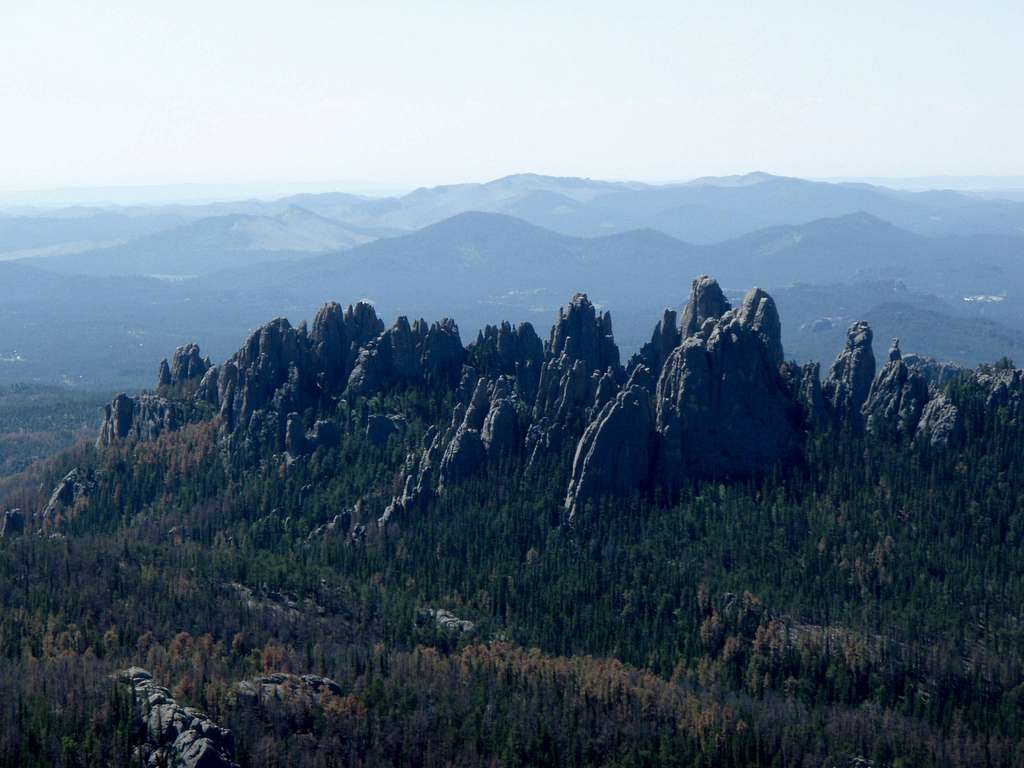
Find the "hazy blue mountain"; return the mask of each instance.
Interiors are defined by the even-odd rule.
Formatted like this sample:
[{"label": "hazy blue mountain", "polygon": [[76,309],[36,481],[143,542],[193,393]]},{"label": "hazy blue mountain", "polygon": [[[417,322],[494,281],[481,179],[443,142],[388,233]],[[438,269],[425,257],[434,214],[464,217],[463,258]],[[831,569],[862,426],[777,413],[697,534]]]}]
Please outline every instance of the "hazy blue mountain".
[{"label": "hazy blue mountain", "polygon": [[376,237],[357,228],[346,226],[296,206],[291,206],[271,217],[237,214],[202,218],[174,228],[147,235],[115,246],[65,255],[47,257],[33,262],[47,269],[66,273],[100,275],[128,275],[197,276],[214,271],[269,261],[296,259],[315,253],[339,250],[368,242]]},{"label": "hazy blue mountain", "polygon": [[1024,281],[1024,238],[984,234],[935,237],[914,234],[868,214],[858,213],[796,226],[773,227],[712,246],[720,272],[781,285],[793,282],[831,282],[882,278],[906,280],[941,294],[952,290],[961,296],[967,293],[996,293],[1007,287],[1005,281]]},{"label": "hazy blue mountain", "polygon": [[710,243],[742,235],[767,226],[803,224],[817,219],[865,212],[913,232],[931,235],[985,233],[1012,235],[1024,234],[1024,204],[1007,200],[983,199],[952,191],[910,192],[857,183],[827,183],[755,173],[742,176],[700,179],[684,184],[657,185],[621,183],[521,174],[482,184],[463,184],[419,189],[402,197],[346,202],[345,206],[331,208],[331,216],[355,223],[415,230],[464,211],[502,212],[568,235],[595,236],[649,227],[690,242]]},{"label": "hazy blue mountain", "polygon": [[[123,270],[156,274],[193,274],[316,251],[333,250],[426,227],[465,212],[503,213],[568,236],[597,237],[650,228],[694,244],[714,244],[773,227],[798,226],[822,219],[865,213],[912,233],[934,236],[965,235],[1024,236],[1024,203],[947,191],[906,192],[860,183],[826,183],[754,173],[741,176],[700,179],[683,184],[656,185],[520,174],[481,184],[469,183],[418,189],[400,197],[371,198],[339,192],[296,195],[275,200],[240,200],[204,204],[102,209],[76,208],[15,216],[0,214],[0,258],[35,256],[64,256],[49,268],[105,275]],[[283,222],[296,207],[322,218]],[[72,254],[101,250],[85,259],[70,258]]]},{"label": "hazy blue mountain", "polygon": [[177,214],[163,211],[151,212],[142,215],[130,215],[118,212],[92,209],[65,209],[42,216],[0,216],[0,259],[4,259],[90,249],[121,242],[180,225],[185,220]]}]

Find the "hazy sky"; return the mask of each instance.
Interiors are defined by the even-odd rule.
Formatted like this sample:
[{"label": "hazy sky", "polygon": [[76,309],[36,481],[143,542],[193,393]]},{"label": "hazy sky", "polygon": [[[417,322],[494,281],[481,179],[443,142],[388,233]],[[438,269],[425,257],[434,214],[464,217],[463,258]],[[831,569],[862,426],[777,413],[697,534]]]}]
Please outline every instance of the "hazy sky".
[{"label": "hazy sky", "polygon": [[814,177],[1024,173],[1024,4],[1021,0],[900,2],[530,2],[377,2],[218,0],[49,0],[0,0],[0,189],[90,185],[290,181],[348,181],[419,184],[488,179],[520,171],[668,181],[753,170]]}]

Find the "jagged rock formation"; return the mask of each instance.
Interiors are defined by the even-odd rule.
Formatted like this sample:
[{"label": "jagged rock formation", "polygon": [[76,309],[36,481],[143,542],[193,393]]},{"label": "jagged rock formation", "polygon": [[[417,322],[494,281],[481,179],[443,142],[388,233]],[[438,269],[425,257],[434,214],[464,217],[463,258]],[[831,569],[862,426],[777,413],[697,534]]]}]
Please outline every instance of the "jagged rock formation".
[{"label": "jagged rock formation", "polygon": [[[368,441],[380,446],[406,430],[402,414],[369,414],[368,398],[394,387],[418,387],[451,396],[456,404],[447,427],[431,427],[401,468],[402,486],[377,521],[383,526],[397,514],[419,512],[438,494],[482,470],[499,455],[515,456],[532,463],[540,454],[576,447],[564,505],[571,520],[586,501],[661,488],[671,492],[688,476],[740,477],[801,457],[806,433],[822,427],[925,440],[939,446],[961,439],[964,423],[953,401],[938,386],[966,373],[924,358],[902,359],[897,345],[876,381],[871,327],[861,321],[850,326],[846,345],[821,382],[819,363],[784,362],[779,316],[771,296],[755,288],[733,309],[716,281],[703,275],[695,280],[679,325],[674,311],[666,310],[648,342],[623,370],[608,313],[599,313],[583,293],[561,309],[544,345],[530,324],[487,326],[467,348],[462,348],[456,323],[447,319],[430,324],[400,317],[386,330],[370,305],[325,305],[317,314],[311,331],[278,318],[254,332],[237,353],[220,366],[211,366],[194,345],[182,346],[160,370],[157,395],[118,396],[107,408],[99,444],[152,439],[193,419],[219,414],[220,436],[227,457],[245,462],[274,454],[288,462],[340,442],[341,430],[364,429]],[[989,391],[988,410],[1010,409],[1012,419],[1024,403],[1024,374],[1003,365],[980,368],[973,381]]]},{"label": "jagged rock formation", "polygon": [[598,314],[585,294],[575,294],[567,308],[561,308],[545,348],[545,362],[541,371],[534,408],[535,421],[528,435],[528,449],[532,457],[543,451],[560,449],[566,435],[582,427],[594,407],[604,375],[610,373],[614,382],[622,376],[618,349],[614,341],[610,313]]},{"label": "jagged rock formation", "polygon": [[677,312],[665,308],[662,319],[658,322],[652,334],[651,341],[643,345],[638,354],[633,357],[627,367],[631,374],[637,366],[642,364],[650,371],[655,382],[660,375],[666,361],[671,353],[682,342],[682,336],[677,320]]},{"label": "jagged rock formation", "polygon": [[706,320],[719,318],[731,308],[716,280],[706,275],[701,275],[693,281],[690,296],[683,313],[681,324],[681,333],[683,338],[695,335],[700,331]]},{"label": "jagged rock formation", "polygon": [[[236,447],[248,443],[303,453],[334,442],[336,433],[327,423],[315,425],[310,434],[300,435],[297,425],[288,426],[289,414],[300,414],[313,406],[343,393],[361,350],[385,333],[372,307],[361,302],[342,313],[339,304],[324,305],[315,318],[312,332],[307,334],[305,323],[293,328],[283,317],[273,320],[251,334],[239,351],[222,365],[214,366],[199,356],[199,349],[192,344],[178,349],[171,365],[161,365],[156,395],[143,395],[133,398],[119,394],[106,409],[98,445],[108,445],[123,439],[151,440],[213,410],[220,414],[223,432],[233,438]],[[437,336],[452,332],[454,325],[435,324],[428,345],[427,365],[443,369],[445,355],[450,353],[450,344]],[[393,378],[392,372],[384,371],[385,378]],[[454,328],[456,346],[461,350]]]},{"label": "jagged rock formation", "polygon": [[351,510],[346,509],[345,511],[333,517],[329,522],[316,527],[307,537],[307,543],[323,537],[338,535],[346,535],[351,527],[352,519],[353,515]]},{"label": "jagged rock formation", "polygon": [[1024,370],[1019,369],[991,366],[982,366],[976,376],[977,382],[989,392],[986,401],[986,411],[991,419],[1001,409],[1006,409],[1008,419],[1016,418],[1024,402]]},{"label": "jagged rock formation", "polygon": [[971,370],[954,362],[942,362],[924,355],[910,353],[902,356],[904,363],[921,374],[929,385],[941,388],[962,377],[971,375]]},{"label": "jagged rock formation", "polygon": [[875,374],[875,360],[872,348],[873,334],[867,322],[859,321],[849,327],[845,349],[838,356],[830,368],[822,386],[822,390],[826,411],[834,426],[860,432],[865,425],[861,410],[868,397]]},{"label": "jagged rock formation", "polygon": [[345,388],[360,350],[384,331],[384,325],[370,305],[360,302],[344,311],[337,302],[329,302],[319,310],[314,320],[310,338],[314,358],[317,362],[318,382],[322,390],[329,395],[339,395]]},{"label": "jagged rock formation", "polygon": [[611,495],[623,495],[648,486],[651,477],[654,449],[655,423],[649,388],[642,383],[644,374],[649,375],[645,368],[639,367],[635,382],[631,380],[627,387],[603,407],[585,431],[577,447],[566,502],[570,522],[574,521],[580,506],[586,500]]},{"label": "jagged rock formation", "polygon": [[526,321],[514,327],[506,321],[497,326],[487,325],[478,335],[476,340],[467,347],[467,363],[481,376],[493,378],[503,375],[513,377],[519,397],[528,403],[535,399],[541,370],[544,362],[544,346],[531,324]]},{"label": "jagged rock formation", "polygon": [[862,408],[865,427],[869,432],[878,433],[894,432],[903,437],[911,437],[915,434],[921,415],[929,396],[928,386],[923,376],[902,362],[898,339],[895,339],[889,351],[889,361],[872,384],[868,397]]},{"label": "jagged rock formation", "polygon": [[138,440],[155,440],[162,433],[177,430],[190,419],[191,409],[181,402],[172,400],[167,397],[155,395],[143,395],[133,398],[119,393],[110,404],[104,407],[104,417],[97,443],[98,446],[107,446],[124,439],[131,438]]},{"label": "jagged rock formation", "polygon": [[211,363],[208,358],[202,358],[198,344],[189,344],[177,348],[170,363],[165,359],[161,361],[158,372],[157,394],[166,397],[186,397],[191,395],[202,380],[207,371],[211,368]]},{"label": "jagged rock formation", "polygon": [[453,387],[457,384],[465,356],[456,323],[447,318],[428,327],[424,320],[417,320],[411,325],[403,315],[393,326],[367,345],[360,353],[348,381],[347,392],[352,395],[366,395],[394,385],[422,383],[431,386]]},{"label": "jagged rock formation", "polygon": [[45,508],[39,514],[38,521],[45,529],[63,521],[72,515],[79,500],[95,488],[95,481],[85,473],[76,467],[69,471],[54,489]]},{"label": "jagged rock formation", "polygon": [[129,685],[140,703],[140,715],[145,741],[136,751],[141,764],[149,766],[178,766],[182,768],[239,768],[233,759],[234,745],[231,732],[218,726],[199,710],[179,705],[165,688],[154,683],[149,672],[136,666],[116,674],[117,679]]},{"label": "jagged rock formation", "polygon": [[[760,289],[751,289],[738,309],[704,317],[700,329],[684,339],[668,360],[656,387],[657,429],[660,435],[662,480],[671,487],[684,474],[715,475],[745,475],[792,455],[798,448],[799,424],[792,414],[792,400],[780,369],[782,365],[781,328],[773,299]],[[701,279],[694,282],[690,305],[716,312],[727,306],[715,281]],[[686,316],[703,317],[696,310]]]},{"label": "jagged rock formation", "polygon": [[792,362],[786,362],[783,367],[783,374],[788,384],[791,395],[798,405],[801,411],[805,425],[812,429],[823,426],[827,420],[826,408],[820,380],[820,366],[819,362],[805,363],[802,367]]}]

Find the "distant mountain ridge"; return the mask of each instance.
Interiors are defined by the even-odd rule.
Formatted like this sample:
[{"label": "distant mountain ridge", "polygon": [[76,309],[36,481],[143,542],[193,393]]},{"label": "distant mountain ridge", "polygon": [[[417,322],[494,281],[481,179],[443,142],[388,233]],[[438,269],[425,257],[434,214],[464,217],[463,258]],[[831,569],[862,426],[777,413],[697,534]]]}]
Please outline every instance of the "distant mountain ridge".
[{"label": "distant mountain ridge", "polygon": [[[87,251],[114,244],[144,250],[153,242],[134,240],[208,218],[241,215],[276,218],[295,205],[346,230],[335,247],[420,229],[461,213],[476,211],[507,214],[562,234],[588,238],[650,227],[687,242],[713,244],[775,226],[791,226],[863,212],[918,234],[938,236],[985,234],[1004,236],[1024,236],[1024,202],[990,199],[948,191],[908,192],[860,183],[828,183],[757,172],[738,176],[703,178],[680,184],[659,185],[520,174],[485,182],[425,187],[397,197],[371,198],[343,193],[305,193],[271,201],[245,200],[199,205],[174,205],[149,208],[75,209],[47,212],[45,216],[0,216],[0,257],[63,254]],[[183,270],[167,252],[163,267],[152,272],[180,274]],[[73,258],[54,263],[55,268],[70,269]],[[226,256],[218,265],[214,265],[225,268],[235,265]],[[239,250],[228,242],[223,250],[235,255]],[[285,248],[247,249],[293,251],[290,241]],[[308,243],[300,242],[297,252],[308,249]]]},{"label": "distant mountain ridge", "polygon": [[292,204],[279,213],[269,216],[236,213],[203,218],[110,247],[36,259],[32,263],[50,270],[66,273],[115,276],[129,274],[185,276],[203,275],[214,271],[269,261],[297,259],[311,254],[348,248],[375,240],[376,236],[327,218]]}]

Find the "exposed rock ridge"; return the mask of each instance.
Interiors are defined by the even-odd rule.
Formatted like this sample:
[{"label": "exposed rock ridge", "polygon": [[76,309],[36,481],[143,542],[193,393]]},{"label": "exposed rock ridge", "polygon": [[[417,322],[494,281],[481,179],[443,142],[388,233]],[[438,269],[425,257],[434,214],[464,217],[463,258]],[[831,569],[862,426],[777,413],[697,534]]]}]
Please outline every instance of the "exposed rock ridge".
[{"label": "exposed rock ridge", "polygon": [[136,666],[116,674],[117,679],[129,685],[140,703],[140,720],[145,741],[136,750],[140,763],[149,766],[179,766],[183,768],[239,768],[234,760],[234,742],[230,731],[215,724],[206,714],[194,708],[179,705],[166,688],[155,684],[149,672]]}]

